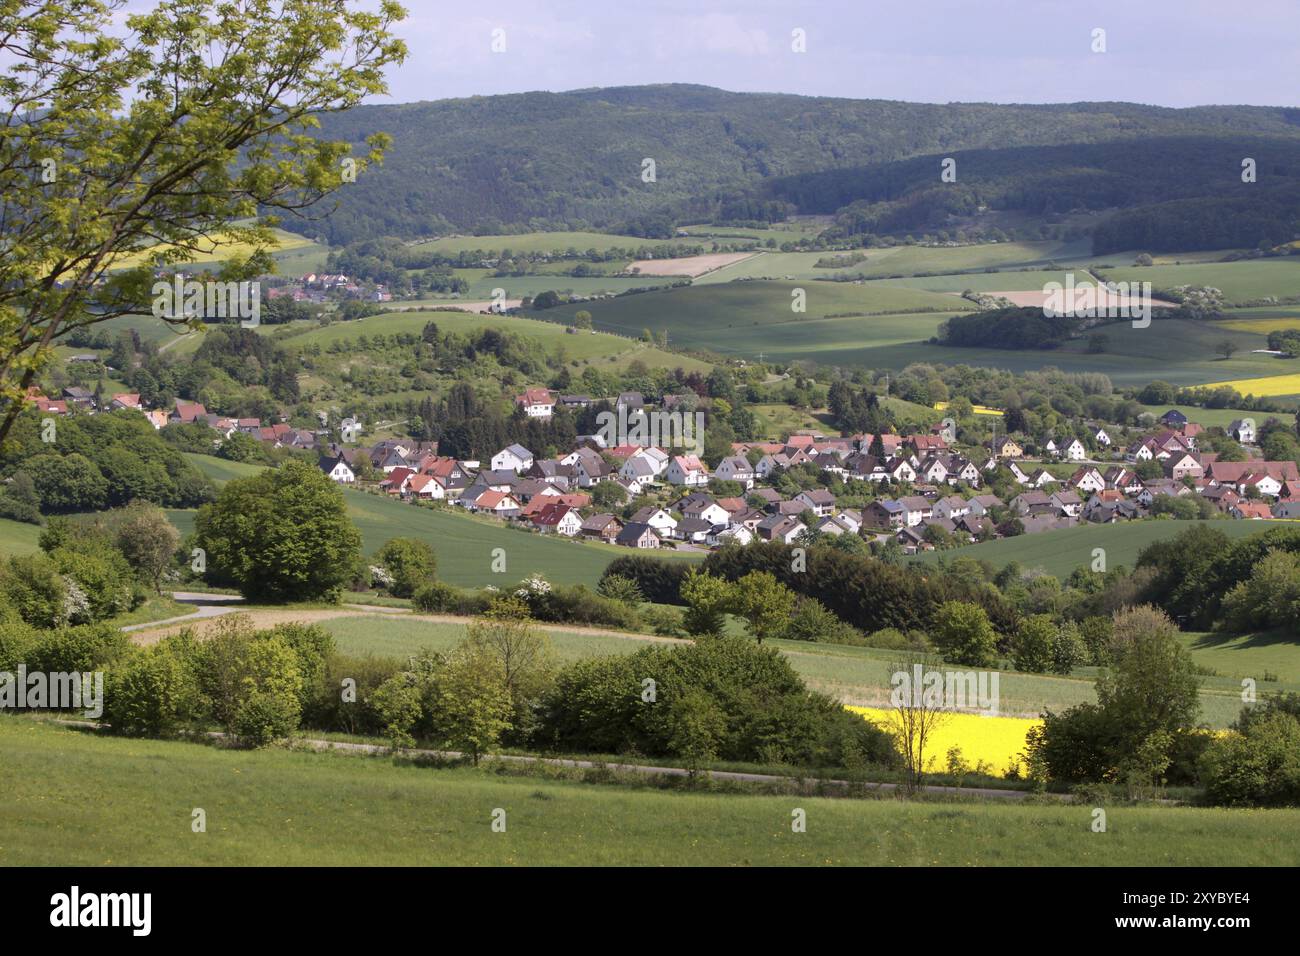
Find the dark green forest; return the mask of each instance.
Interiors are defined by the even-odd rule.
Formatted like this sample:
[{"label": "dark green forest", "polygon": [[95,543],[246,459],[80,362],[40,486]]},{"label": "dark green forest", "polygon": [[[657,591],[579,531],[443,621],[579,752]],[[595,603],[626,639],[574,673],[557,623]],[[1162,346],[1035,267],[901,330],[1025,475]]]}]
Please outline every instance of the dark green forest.
[{"label": "dark green forest", "polygon": [[[913,209],[845,212],[841,229],[901,229],[936,221],[984,196],[1015,208],[1057,210],[1066,200],[1052,195],[1060,188],[1092,205],[1109,200],[1145,203],[1187,198],[1218,174],[1217,159],[1234,160],[1224,176],[1236,177],[1242,136],[1277,143],[1276,158],[1260,155],[1260,179],[1295,177],[1295,149],[1285,140],[1300,140],[1300,110],[1257,107],[1164,108],[1116,103],[1040,105],[924,104],[731,92],[692,85],[661,85],[548,93],[543,92],[397,105],[364,106],[323,119],[321,135],[358,144],[376,130],[391,133],[394,142],[384,161],[338,194],[331,216],[285,221],[284,226],[338,245],[383,235],[410,238],[457,231],[490,234],[513,231],[591,228],[653,238],[669,236],[675,223],[724,219],[775,220],[792,211],[834,211],[858,202],[897,202],[909,188],[923,190]],[[935,157],[982,150],[986,156],[959,156],[958,190],[938,199],[927,184],[939,185]],[[1199,147],[1177,145],[1191,137],[1221,140],[1223,151],[1203,156]],[[1194,173],[1182,188],[1167,159]],[[642,182],[642,162],[655,160],[656,181]],[[1043,154],[1024,147],[1053,147]]]}]

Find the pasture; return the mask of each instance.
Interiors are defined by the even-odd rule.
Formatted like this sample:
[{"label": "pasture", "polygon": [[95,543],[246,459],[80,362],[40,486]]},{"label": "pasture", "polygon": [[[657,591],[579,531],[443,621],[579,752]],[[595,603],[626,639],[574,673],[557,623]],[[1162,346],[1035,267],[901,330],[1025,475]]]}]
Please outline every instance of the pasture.
[{"label": "pasture", "polygon": [[970,557],[999,568],[1013,561],[1020,563],[1026,570],[1040,569],[1063,580],[1077,568],[1090,566],[1094,558],[1094,548],[1104,548],[1107,567],[1134,566],[1139,552],[1151,543],[1177,534],[1194,524],[1207,524],[1234,539],[1260,533],[1278,524],[1266,521],[1219,520],[1204,522],[1161,520],[1142,520],[1109,525],[1089,524],[973,544],[950,550],[921,552],[910,560],[931,563],[946,557]]},{"label": "pasture", "polygon": [[577,255],[593,249],[601,253],[615,249],[660,246],[686,240],[647,239],[629,236],[590,232],[563,232],[538,232],[508,235],[450,236],[412,243],[414,249],[454,255],[464,252],[482,251],[486,253],[550,253],[561,255],[571,251]]},{"label": "pasture", "polygon": [[1300,296],[1300,259],[1294,257],[1234,261],[1106,269],[1104,278],[1115,281],[1151,282],[1154,291],[1167,290],[1181,285],[1208,286],[1221,289],[1226,303],[1239,304],[1254,301],[1267,296],[1285,297]]},{"label": "pasture", "polygon": [[[0,749],[7,759],[0,813],[0,863],[7,865],[497,865],[1086,865],[1295,865],[1300,862],[1300,811],[1109,807],[1107,833],[1091,832],[1091,805],[915,802],[669,791],[497,775],[489,767],[434,769],[396,760],[280,750],[240,751],[182,742],[112,738],[13,716],[0,716]],[[807,812],[807,832],[794,834],[790,824],[794,806]],[[206,810],[207,832],[191,832],[193,807]],[[492,832],[492,813],[505,810],[507,831]]]}]

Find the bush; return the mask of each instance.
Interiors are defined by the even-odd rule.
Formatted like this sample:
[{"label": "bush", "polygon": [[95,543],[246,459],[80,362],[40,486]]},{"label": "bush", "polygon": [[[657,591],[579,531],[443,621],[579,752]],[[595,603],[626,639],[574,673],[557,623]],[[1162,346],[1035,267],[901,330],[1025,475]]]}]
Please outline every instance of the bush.
[{"label": "bush", "polygon": [[153,647],[133,654],[124,664],[108,672],[105,714],[114,731],[132,735],[169,736],[200,720],[207,709],[193,669],[193,645],[188,635],[166,638]]},{"label": "bush", "polygon": [[394,538],[385,543],[376,556],[377,561],[388,572],[391,583],[387,587],[392,596],[407,598],[412,596],[416,591],[434,580],[437,566],[437,558],[432,548],[425,542],[410,538]]},{"label": "bush", "polygon": [[826,609],[820,602],[808,597],[801,597],[797,600],[794,612],[790,618],[782,636],[792,640],[847,644],[862,644],[862,636],[857,630]]},{"label": "bush", "polygon": [[606,598],[632,605],[639,605],[644,599],[639,587],[634,579],[618,575],[604,574],[598,583],[597,588],[597,593]]},{"label": "bush", "polygon": [[446,613],[460,615],[470,615],[480,613],[490,606],[493,592],[479,592],[460,589],[446,583],[434,581],[419,589],[412,597],[412,604],[417,610],[427,613]]},{"label": "bush", "polygon": [[1044,673],[1050,670],[1053,664],[1057,628],[1051,615],[1041,614],[1027,618],[1023,621],[1013,641],[1014,661],[1017,670],[1035,673]]},{"label": "bush", "polygon": [[[544,699],[537,743],[561,750],[611,753],[634,752],[655,756],[691,756],[679,752],[681,725],[672,719],[672,703],[683,695],[704,693],[723,716],[725,728],[713,748],[719,760],[748,760],[814,766],[844,765],[844,760],[892,761],[892,746],[884,733],[823,695],[810,693],[782,654],[740,637],[712,637],[682,647],[647,647],[633,654],[580,661],[563,670]],[[642,698],[648,691],[647,679],[654,681],[653,701]]]},{"label": "bush", "polygon": [[1274,711],[1250,722],[1244,732],[1236,731],[1211,743],[1201,759],[1200,767],[1209,802],[1231,806],[1276,806],[1300,804],[1300,722],[1289,713]]}]

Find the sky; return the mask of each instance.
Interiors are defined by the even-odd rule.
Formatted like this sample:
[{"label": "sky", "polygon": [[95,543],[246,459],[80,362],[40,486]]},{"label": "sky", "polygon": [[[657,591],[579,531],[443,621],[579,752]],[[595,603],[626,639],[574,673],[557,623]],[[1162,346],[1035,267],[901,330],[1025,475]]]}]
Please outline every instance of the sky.
[{"label": "sky", "polygon": [[[1095,2],[1084,0],[742,0],[501,0],[480,4],[447,3],[443,0],[403,0],[410,16],[398,29],[410,48],[408,62],[390,71],[390,95],[375,102],[400,102],[516,92],[675,82],[704,84],[730,90],[931,102],[1035,103],[1120,100],[1177,107],[1209,104],[1300,105],[1300,0],[1135,0]],[[792,51],[794,30],[804,31],[806,52]],[[1094,52],[1096,29],[1104,30],[1105,52]],[[503,52],[492,52],[495,34]]]}]

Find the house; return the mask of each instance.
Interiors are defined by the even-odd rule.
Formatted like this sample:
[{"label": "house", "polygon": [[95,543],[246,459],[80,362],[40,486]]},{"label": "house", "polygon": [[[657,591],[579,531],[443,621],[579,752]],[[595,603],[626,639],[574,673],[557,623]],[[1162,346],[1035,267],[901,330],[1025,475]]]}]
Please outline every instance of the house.
[{"label": "house", "polygon": [[1241,501],[1232,507],[1229,513],[1235,518],[1250,520],[1266,520],[1275,517],[1268,505],[1262,502],[1248,501]]},{"label": "house", "polygon": [[1107,489],[1113,489],[1125,494],[1135,494],[1142,489],[1142,481],[1133,470],[1120,466],[1110,466],[1103,475],[1103,480]]},{"label": "house", "polygon": [[757,527],[757,534],[762,540],[775,541],[785,544],[793,543],[807,528],[802,521],[792,517],[778,514],[772,515],[760,522]]},{"label": "house", "polygon": [[1054,457],[1061,457],[1061,448],[1053,437],[1048,437],[1040,443],[1043,452]]},{"label": "house", "polygon": [[1084,461],[1087,457],[1087,450],[1083,443],[1077,439],[1072,439],[1062,450],[1062,455],[1066,460],[1073,461]]},{"label": "house", "polygon": [[700,518],[684,517],[679,523],[677,529],[678,536],[684,541],[697,544],[704,543],[708,535],[713,532],[715,528],[722,530],[726,525],[716,525]]},{"label": "house", "polygon": [[1246,495],[1252,489],[1261,496],[1273,498],[1281,496],[1282,482],[1265,472],[1255,472],[1246,476],[1239,482],[1238,487],[1241,494]]},{"label": "house", "polygon": [[1025,453],[1022,445],[1008,436],[1002,436],[987,445],[996,458],[1016,458],[1023,457]]},{"label": "house", "polygon": [[1079,517],[1083,504],[1081,497],[1075,491],[1064,490],[1053,493],[1050,497],[1052,504],[1060,511],[1070,517]]},{"label": "house", "polygon": [[722,546],[734,543],[742,546],[750,544],[755,539],[755,534],[750,528],[743,524],[737,524],[722,530],[716,531],[706,538],[706,543],[716,546]]},{"label": "house", "polygon": [[1256,439],[1255,422],[1251,419],[1239,419],[1231,421],[1226,432],[1237,441],[1243,444],[1254,444]]},{"label": "house", "polygon": [[552,484],[537,478],[523,478],[510,489],[512,494],[523,504],[527,505],[538,497],[544,497],[558,498],[563,494],[562,490]]},{"label": "house", "polygon": [[515,398],[516,405],[522,408],[527,416],[531,418],[548,419],[552,417],[556,399],[549,389],[543,388],[529,388]]},{"label": "house", "polygon": [[1130,445],[1126,452],[1126,458],[1133,462],[1149,461],[1154,459],[1154,443],[1152,439],[1142,439]]},{"label": "house", "polygon": [[946,483],[948,476],[948,470],[946,464],[939,456],[931,455],[921,462],[916,471],[917,475],[922,481],[933,484]]},{"label": "house", "polygon": [[781,452],[765,454],[754,467],[757,476],[766,479],[778,471],[787,469],[790,464],[788,457]]},{"label": "house", "polygon": [[1094,441],[1100,446],[1108,448],[1112,443],[1112,439],[1104,428],[1098,428],[1094,434]]},{"label": "house", "polygon": [[657,473],[652,459],[647,456],[636,454],[626,460],[619,470],[619,477],[628,482],[636,485],[639,494],[647,486],[654,484],[657,477]]},{"label": "house", "polygon": [[941,519],[954,520],[970,513],[971,509],[967,501],[959,496],[954,495],[941,498],[935,502],[932,508],[933,516]]},{"label": "house", "polygon": [[1170,455],[1162,464],[1165,476],[1175,480],[1181,480],[1185,478],[1203,478],[1205,473],[1203,466],[1193,455],[1187,452],[1183,452]]},{"label": "house", "polygon": [[945,464],[948,473],[947,480],[950,485],[960,481],[974,487],[978,487],[981,482],[981,474],[979,469],[973,461],[962,456],[955,455],[946,457]]},{"label": "house", "polygon": [[722,459],[715,470],[714,476],[719,479],[739,482],[747,489],[752,489],[757,472],[744,456],[734,455]]},{"label": "house", "polygon": [[390,495],[401,495],[405,493],[411,477],[416,474],[411,468],[395,468],[385,479],[379,483],[379,489]]},{"label": "house", "polygon": [[1300,499],[1291,499],[1289,500],[1281,500],[1274,504],[1272,511],[1272,515],[1277,518],[1290,519],[1300,519]]},{"label": "house", "polygon": [[650,526],[659,538],[668,538],[674,534],[678,522],[670,513],[661,508],[649,506],[636,511],[630,520],[629,524],[642,524]]},{"label": "house", "polygon": [[501,518],[514,518],[520,516],[521,504],[510,493],[492,490],[484,490],[471,502],[469,507],[474,511],[488,513]]},{"label": "house", "polygon": [[896,482],[912,482],[916,480],[916,472],[909,461],[901,455],[886,462],[884,466],[885,474],[892,480]]},{"label": "house", "polygon": [[1207,488],[1201,492],[1202,497],[1213,504],[1220,511],[1226,513],[1241,500],[1241,496],[1230,486],[1219,486],[1215,485]]},{"label": "house", "polygon": [[421,500],[439,500],[446,497],[446,489],[433,475],[416,473],[408,479],[406,491],[410,497]]},{"label": "house", "polygon": [[923,459],[932,455],[946,451],[949,445],[940,434],[911,434],[905,439],[904,445],[912,449],[918,458]]},{"label": "house", "polygon": [[709,478],[707,471],[697,456],[693,455],[677,455],[671,459],[666,472],[666,477],[668,482],[675,485],[689,487],[707,485]]},{"label": "house", "polygon": [[545,505],[531,516],[532,523],[541,533],[555,533],[570,537],[578,535],[582,528],[583,522],[578,511],[568,505],[556,503]]},{"label": "house", "polygon": [[491,469],[496,470],[510,470],[521,473],[531,468],[534,458],[533,453],[521,445],[516,443],[508,446],[495,454],[491,460]]},{"label": "house", "polygon": [[1090,493],[1105,490],[1106,483],[1102,475],[1095,467],[1087,466],[1078,468],[1065,483],[1071,488],[1080,493]]},{"label": "house", "polygon": [[1024,492],[1011,500],[1010,505],[1013,512],[1019,516],[1031,516],[1054,515],[1057,509],[1050,496],[1045,492],[1037,490]]},{"label": "house", "polygon": [[613,469],[603,457],[589,449],[583,448],[573,463],[576,472],[577,484],[582,487],[589,487],[603,480],[613,477],[614,473]]},{"label": "house", "polygon": [[798,493],[793,500],[799,503],[819,517],[829,516],[833,513],[836,499],[832,493],[825,489],[813,489]]},{"label": "house", "polygon": [[837,509],[834,515],[836,520],[853,533],[857,533],[863,525],[863,514],[857,510],[851,509]]},{"label": "house", "polygon": [[623,412],[629,415],[640,413],[643,411],[645,403],[642,393],[633,391],[620,393],[617,397],[614,410]]},{"label": "house", "polygon": [[[201,403],[189,402],[177,399],[175,403],[175,408],[169,417],[169,421],[184,424],[192,423],[196,420],[204,418],[207,414],[205,407]],[[139,398],[137,394],[135,398],[138,406]]]},{"label": "house", "polygon": [[1170,409],[1161,416],[1159,420],[1160,422],[1170,428],[1180,429],[1188,423],[1187,416],[1177,409]]},{"label": "house", "polygon": [[906,516],[906,523],[907,527],[913,527],[932,517],[933,517],[933,507],[930,500],[922,496],[912,495],[898,499],[898,503],[904,508]]},{"label": "house", "polygon": [[71,386],[63,389],[62,392],[63,399],[69,403],[89,409],[94,407],[94,393],[84,387],[76,386]]},{"label": "house", "polygon": [[653,528],[647,524],[634,521],[629,523],[620,530],[615,537],[615,544],[623,546],[641,549],[652,549],[660,547],[660,538]]},{"label": "house", "polygon": [[895,529],[903,527],[907,524],[907,509],[898,501],[891,499],[878,499],[868,504],[863,513],[864,525],[874,528],[883,529]]},{"label": "house", "polygon": [[820,519],[813,527],[814,532],[836,536],[846,533],[855,533],[856,529],[850,527],[837,516],[831,515]]},{"label": "house", "polygon": [[991,494],[973,496],[967,503],[971,514],[977,517],[987,516],[991,510],[1005,508],[1005,504],[998,496]]},{"label": "house", "polygon": [[580,534],[584,537],[613,543],[623,528],[623,524],[616,516],[609,514],[596,514],[583,521],[580,528]]},{"label": "house", "polygon": [[344,458],[340,455],[332,458],[325,457],[319,458],[318,465],[322,472],[333,481],[343,484],[351,484],[355,482],[356,478],[355,474]]},{"label": "house", "polygon": [[703,494],[694,494],[677,503],[677,507],[684,518],[704,520],[711,525],[727,525],[730,520],[730,514],[710,496]]},{"label": "house", "polygon": [[1209,466],[1206,477],[1214,484],[1236,487],[1240,490],[1241,483],[1252,474],[1263,474],[1274,478],[1279,484],[1288,483],[1292,485],[1300,484],[1300,474],[1294,461],[1269,461],[1257,459],[1240,462],[1226,462],[1215,460]]}]

